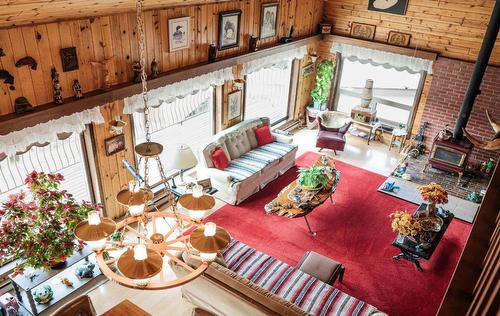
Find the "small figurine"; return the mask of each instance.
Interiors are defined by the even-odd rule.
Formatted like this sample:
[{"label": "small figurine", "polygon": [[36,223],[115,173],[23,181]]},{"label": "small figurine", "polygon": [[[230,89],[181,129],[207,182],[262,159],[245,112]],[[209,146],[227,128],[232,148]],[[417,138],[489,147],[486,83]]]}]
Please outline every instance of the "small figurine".
[{"label": "small figurine", "polygon": [[37,303],[41,304],[45,304],[49,302],[52,298],[53,296],[53,292],[52,288],[48,285],[44,285],[36,288],[32,293],[34,299]]},{"label": "small figurine", "polygon": [[396,177],[402,177],[403,174],[405,174],[408,166],[408,162],[402,162],[398,167],[394,173],[393,175]]},{"label": "small figurine", "polygon": [[481,172],[485,173],[486,174],[490,174],[492,170],[493,170],[495,165],[495,161],[491,158],[487,159],[489,160],[483,162],[481,165]]},{"label": "small figurine", "polygon": [[217,49],[216,45],[212,44],[210,44],[209,47],[209,52],[208,56],[209,62],[215,62],[217,59]]},{"label": "small figurine", "polygon": [[92,278],[93,276],[95,266],[96,265],[89,261],[86,261],[86,262],[79,266],[75,269],[75,275],[81,279],[86,278]]},{"label": "small figurine", "polygon": [[142,72],[142,68],[139,62],[137,61],[135,61],[132,66],[132,68],[134,73],[133,82],[135,83],[139,83],[141,82]]},{"label": "small figurine", "polygon": [[32,111],[35,109],[33,107],[25,97],[17,97],[15,101],[15,112],[16,114],[20,114]]},{"label": "small figurine", "polygon": [[59,75],[54,67],[51,70],[51,75],[54,92],[54,102],[57,104],[62,104],[63,102],[63,100],[61,90],[61,86],[59,80]]},{"label": "small figurine", "polygon": [[151,63],[151,73],[150,78],[152,78],[153,79],[158,77],[159,71],[159,65],[155,58],[153,58],[153,61]]},{"label": "small figurine", "polygon": [[74,95],[76,99],[80,99],[83,98],[83,95],[81,86],[78,79],[75,79],[72,86],[74,93]]},{"label": "small figurine", "polygon": [[100,62],[91,62],[92,67],[93,66],[98,67],[101,69],[103,78],[102,85],[102,89],[104,90],[108,90],[111,88],[110,75],[110,65],[113,60],[114,55]]},{"label": "small figurine", "polygon": [[249,48],[250,52],[254,52],[258,50],[257,46],[258,44],[258,37],[251,35],[253,36],[250,36]]},{"label": "small figurine", "polygon": [[69,278],[65,277],[61,277],[60,280],[61,283],[69,287],[73,286],[73,283]]}]

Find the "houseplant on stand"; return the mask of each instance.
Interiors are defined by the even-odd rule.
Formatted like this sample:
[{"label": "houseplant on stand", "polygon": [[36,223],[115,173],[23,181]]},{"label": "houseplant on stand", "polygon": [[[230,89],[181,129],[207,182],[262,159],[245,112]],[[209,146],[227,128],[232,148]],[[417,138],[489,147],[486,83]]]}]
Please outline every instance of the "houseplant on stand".
[{"label": "houseplant on stand", "polygon": [[10,196],[9,200],[5,202],[0,210],[0,257],[5,255],[23,259],[21,263],[16,266],[15,273],[22,273],[25,268],[47,270],[64,264],[66,260],[74,251],[83,249],[83,243],[76,240],[73,230],[76,224],[87,217],[89,211],[100,210],[100,206],[87,202],[77,203],[71,194],[64,190],[59,190],[59,185],[64,179],[61,174],[50,174],[32,171],[25,180],[29,194],[23,192]]},{"label": "houseplant on stand", "polygon": [[336,64],[335,61],[324,59],[320,64],[317,69],[316,74],[316,83],[315,87],[311,92],[311,96],[314,102],[314,109],[319,110],[324,110],[330,93],[331,85]]}]

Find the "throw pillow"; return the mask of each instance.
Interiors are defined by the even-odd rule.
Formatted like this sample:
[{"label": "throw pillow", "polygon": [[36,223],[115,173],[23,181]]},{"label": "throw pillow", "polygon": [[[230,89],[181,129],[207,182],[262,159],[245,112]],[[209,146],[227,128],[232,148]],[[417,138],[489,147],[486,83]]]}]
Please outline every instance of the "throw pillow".
[{"label": "throw pillow", "polygon": [[217,148],[210,157],[212,162],[216,168],[220,170],[224,170],[229,164],[229,161],[226,155],[222,149],[221,148]]},{"label": "throw pillow", "polygon": [[271,133],[269,126],[265,125],[265,126],[260,127],[255,130],[255,133],[259,147],[275,141]]}]

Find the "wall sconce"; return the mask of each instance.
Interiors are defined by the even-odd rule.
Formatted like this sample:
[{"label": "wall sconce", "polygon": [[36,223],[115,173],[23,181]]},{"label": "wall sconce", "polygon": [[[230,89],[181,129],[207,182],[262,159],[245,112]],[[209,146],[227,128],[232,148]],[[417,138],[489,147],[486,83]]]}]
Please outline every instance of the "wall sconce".
[{"label": "wall sconce", "polygon": [[243,79],[236,79],[234,80],[233,81],[233,88],[240,91],[243,90],[245,82]]},{"label": "wall sconce", "polygon": [[110,123],[110,133],[113,135],[118,135],[123,134],[123,128],[128,124],[124,121],[120,119],[122,118],[118,117],[114,117],[116,118]]}]

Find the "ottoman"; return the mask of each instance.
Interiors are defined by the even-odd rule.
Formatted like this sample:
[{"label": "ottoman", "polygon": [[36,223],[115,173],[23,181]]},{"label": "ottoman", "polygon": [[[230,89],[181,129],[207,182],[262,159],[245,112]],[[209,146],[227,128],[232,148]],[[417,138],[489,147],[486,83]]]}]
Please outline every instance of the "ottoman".
[{"label": "ottoman", "polygon": [[328,284],[333,285],[337,278],[342,282],[345,269],[342,264],[333,260],[332,259],[317,253],[313,251],[308,251],[310,252],[306,252],[298,264],[296,268]]}]

